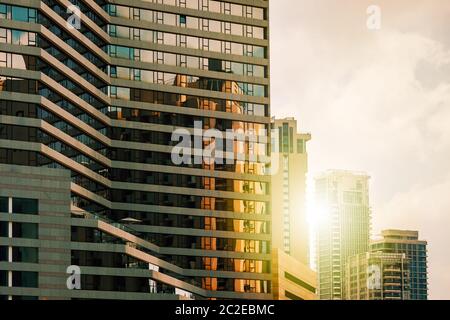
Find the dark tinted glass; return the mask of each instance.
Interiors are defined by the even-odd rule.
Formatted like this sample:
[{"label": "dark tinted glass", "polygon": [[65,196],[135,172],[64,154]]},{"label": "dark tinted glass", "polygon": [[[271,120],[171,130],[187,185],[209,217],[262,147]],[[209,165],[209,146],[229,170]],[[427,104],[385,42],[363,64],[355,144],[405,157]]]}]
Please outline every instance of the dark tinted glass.
[{"label": "dark tinted glass", "polygon": [[13,226],[13,237],[18,238],[22,238],[37,239],[38,237],[38,225],[33,223],[14,223]]},{"label": "dark tinted glass", "polygon": [[8,222],[2,221],[0,221],[0,237],[8,237]]},{"label": "dark tinted glass", "polygon": [[13,274],[13,286],[16,287],[34,287],[34,288],[38,287],[38,273],[36,272],[15,271],[14,271]]},{"label": "dark tinted glass", "polygon": [[0,212],[8,212],[8,198],[6,197],[0,197]]},{"label": "dark tinted glass", "polygon": [[37,248],[27,247],[13,247],[13,262],[19,262],[34,263],[38,263],[38,250]]},{"label": "dark tinted glass", "polygon": [[3,270],[0,270],[0,286],[8,286],[7,280],[8,276],[8,272]]},{"label": "dark tinted glass", "polygon": [[13,213],[34,214],[38,214],[38,201],[34,199],[17,198],[13,198]]},{"label": "dark tinted glass", "polygon": [[3,261],[8,261],[8,247],[6,246],[0,246],[0,262]]}]

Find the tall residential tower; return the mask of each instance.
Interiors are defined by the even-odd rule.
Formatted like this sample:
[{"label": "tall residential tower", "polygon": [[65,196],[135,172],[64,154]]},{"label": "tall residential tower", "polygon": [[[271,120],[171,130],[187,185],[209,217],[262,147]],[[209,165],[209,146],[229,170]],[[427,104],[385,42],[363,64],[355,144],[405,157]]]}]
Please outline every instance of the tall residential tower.
[{"label": "tall residential tower", "polygon": [[344,299],[344,293],[343,284],[345,263],[350,256],[367,252],[369,247],[371,209],[369,205],[369,177],[364,173],[332,170],[315,177],[315,204],[316,210],[313,214],[320,216],[316,231],[316,254],[319,283],[319,299]]},{"label": "tall residential tower", "polygon": [[[173,146],[179,142],[171,136],[176,128],[196,149],[196,153],[216,142],[211,138],[204,139],[193,127],[200,122],[200,130],[216,129],[222,133],[232,130],[246,133],[270,129],[269,86],[269,0],[136,0],[132,1],[118,0],[0,0],[0,171],[1,234],[0,239],[0,297],[9,299],[34,298],[46,299],[65,298],[152,299],[172,297],[202,298],[240,298],[263,299],[271,297],[271,279],[270,178],[262,174],[265,164],[259,157],[254,161],[250,153],[261,155],[268,150],[267,144],[231,141],[233,151],[239,151],[240,158],[229,161],[195,161],[189,154],[179,166],[172,161]],[[68,290],[66,269],[70,264],[81,267],[81,290]]]},{"label": "tall residential tower", "polygon": [[279,142],[274,147],[278,150],[272,150],[273,171],[271,184],[272,188],[272,235],[273,257],[272,265],[273,279],[273,293],[275,299],[310,300],[317,298],[317,274],[309,268],[309,227],[307,220],[305,200],[306,196],[306,178],[308,166],[308,159],[306,145],[311,138],[310,134],[297,132],[297,121],[293,118],[285,118],[283,119],[272,119],[272,133]]},{"label": "tall residential tower", "polygon": [[307,221],[306,207],[305,203],[306,191],[306,178],[308,167],[308,159],[306,145],[311,138],[311,134],[301,133],[297,133],[297,121],[293,118],[286,118],[272,120],[272,134],[278,134],[278,140],[279,150],[275,150],[272,156],[277,163],[273,166],[277,168],[272,176],[272,217],[273,247],[281,250],[303,264],[309,265],[309,227]]}]

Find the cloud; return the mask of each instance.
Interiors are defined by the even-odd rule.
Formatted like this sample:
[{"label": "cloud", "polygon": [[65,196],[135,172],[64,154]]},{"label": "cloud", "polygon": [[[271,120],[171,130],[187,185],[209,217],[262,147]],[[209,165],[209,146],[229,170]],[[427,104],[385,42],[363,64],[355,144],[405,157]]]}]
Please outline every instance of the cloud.
[{"label": "cloud", "polygon": [[377,230],[388,228],[406,228],[414,230],[420,230],[419,237],[428,241],[430,296],[431,299],[449,299],[448,292],[450,285],[450,258],[448,246],[450,244],[449,240],[448,231],[450,223],[450,213],[449,215],[450,201],[449,193],[450,189],[450,175],[440,183],[431,186],[419,185],[413,186],[409,191],[397,194],[386,204],[376,208],[378,217],[376,227]]}]

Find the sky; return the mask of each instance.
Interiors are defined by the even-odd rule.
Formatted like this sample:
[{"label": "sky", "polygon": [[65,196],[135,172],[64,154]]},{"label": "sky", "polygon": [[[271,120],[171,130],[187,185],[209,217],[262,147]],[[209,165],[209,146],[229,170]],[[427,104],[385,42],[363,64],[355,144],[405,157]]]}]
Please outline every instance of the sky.
[{"label": "sky", "polygon": [[[312,133],[312,139],[308,146],[310,177],[326,169],[340,169],[364,171],[371,175],[370,198],[372,210],[372,235],[379,235],[381,230],[391,228],[418,230],[420,238],[428,241],[429,285],[430,299],[450,299],[450,0],[272,0],[270,4],[271,34],[271,114],[278,117],[293,116],[299,121],[299,131]],[[369,30],[366,24],[371,17],[367,12],[369,5],[377,5],[381,11],[380,30]]]}]

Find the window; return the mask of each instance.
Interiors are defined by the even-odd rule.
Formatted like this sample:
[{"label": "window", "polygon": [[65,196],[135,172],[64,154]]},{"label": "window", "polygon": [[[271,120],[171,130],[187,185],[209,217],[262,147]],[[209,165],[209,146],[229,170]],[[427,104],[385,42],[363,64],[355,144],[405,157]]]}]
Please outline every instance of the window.
[{"label": "window", "polygon": [[297,139],[297,153],[301,153],[300,154],[304,153],[304,141],[301,139]]},{"label": "window", "polygon": [[0,237],[6,237],[10,236],[8,234],[8,222],[4,221],[0,221]]},{"label": "window", "polygon": [[6,246],[0,246],[0,262],[4,261],[8,261],[8,247]]},{"label": "window", "polygon": [[287,272],[285,272],[285,277],[286,279],[291,281],[302,287],[311,292],[314,293],[316,292],[316,289],[312,286],[303,281],[302,280]]},{"label": "window", "polygon": [[37,263],[38,263],[38,250],[37,248],[27,247],[13,247],[13,262]]},{"label": "window", "polygon": [[185,25],[187,23],[187,19],[186,15],[180,15],[179,20],[180,25]]},{"label": "window", "polygon": [[285,296],[290,299],[293,300],[305,300],[296,295],[288,291],[285,291]]},{"label": "window", "polygon": [[0,197],[0,212],[7,213],[8,211],[8,198],[6,197]]},{"label": "window", "polygon": [[13,205],[12,209],[13,213],[32,214],[38,214],[38,201],[35,199],[15,198],[13,198]]},{"label": "window", "polygon": [[0,4],[0,18],[5,19],[7,18],[7,6],[4,4]]},{"label": "window", "polygon": [[8,286],[8,271],[0,270],[0,286]]},{"label": "window", "polygon": [[12,285],[15,287],[28,287],[37,288],[38,286],[38,273],[36,272],[27,272],[23,271],[21,272],[17,271],[13,271],[13,281]]},{"label": "window", "polygon": [[34,223],[13,223],[13,237],[18,238],[38,239],[38,225]]},{"label": "window", "polygon": [[28,8],[18,7],[13,6],[12,9],[12,19],[17,21],[28,22]]}]

